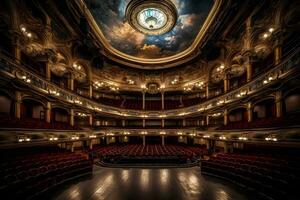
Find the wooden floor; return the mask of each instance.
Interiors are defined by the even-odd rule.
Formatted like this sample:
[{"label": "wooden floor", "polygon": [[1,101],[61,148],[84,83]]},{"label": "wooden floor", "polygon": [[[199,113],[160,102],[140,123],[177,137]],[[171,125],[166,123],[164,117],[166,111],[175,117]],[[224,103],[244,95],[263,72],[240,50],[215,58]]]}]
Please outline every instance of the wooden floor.
[{"label": "wooden floor", "polygon": [[136,169],[104,168],[96,166],[95,168],[93,177],[68,184],[46,195],[47,199],[66,200],[143,200],[229,200],[234,200],[259,199],[247,191],[247,192],[227,182],[217,179],[201,175],[199,167],[187,168],[161,169]]}]

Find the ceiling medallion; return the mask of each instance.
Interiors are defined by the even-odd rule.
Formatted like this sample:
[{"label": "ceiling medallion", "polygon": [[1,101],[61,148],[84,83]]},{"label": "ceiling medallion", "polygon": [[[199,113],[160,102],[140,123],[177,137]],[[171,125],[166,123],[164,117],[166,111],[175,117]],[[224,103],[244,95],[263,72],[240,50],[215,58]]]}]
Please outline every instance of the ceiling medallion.
[{"label": "ceiling medallion", "polygon": [[177,10],[174,4],[169,0],[133,0],[129,2],[129,3],[126,9],[126,18],[129,24],[136,30],[147,35],[160,35],[168,32],[175,26],[177,19]]}]

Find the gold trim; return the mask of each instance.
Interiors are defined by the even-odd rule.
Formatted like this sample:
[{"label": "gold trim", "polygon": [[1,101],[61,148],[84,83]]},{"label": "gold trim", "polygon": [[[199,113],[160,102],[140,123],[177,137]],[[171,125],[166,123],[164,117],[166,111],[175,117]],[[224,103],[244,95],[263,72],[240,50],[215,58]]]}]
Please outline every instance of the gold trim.
[{"label": "gold trim", "polygon": [[[103,44],[104,48],[108,50],[109,54],[103,53],[111,59],[118,62],[134,67],[144,69],[159,69],[171,67],[182,63],[192,59],[200,52],[197,51],[192,57],[186,58],[188,56],[197,49],[197,47],[212,23],[216,17],[224,0],[216,0],[214,4],[198,34],[191,46],[185,50],[175,55],[163,58],[151,59],[144,58],[140,58],[126,54],[118,50],[111,46],[111,45],[107,40],[91,13],[84,2],[84,0],[78,0],[75,2],[79,3],[80,7],[84,9],[84,13],[86,16],[91,27],[99,41]],[[154,66],[158,64],[160,66]],[[179,61],[183,58],[184,60]]]}]

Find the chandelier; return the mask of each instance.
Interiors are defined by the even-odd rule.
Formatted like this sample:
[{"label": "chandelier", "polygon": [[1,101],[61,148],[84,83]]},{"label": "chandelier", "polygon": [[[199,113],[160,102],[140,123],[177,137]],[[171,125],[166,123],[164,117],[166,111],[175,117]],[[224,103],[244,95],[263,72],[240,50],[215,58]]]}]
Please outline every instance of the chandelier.
[{"label": "chandelier", "polygon": [[160,35],[169,32],[173,28],[176,23],[177,19],[177,12],[176,8],[173,3],[169,0],[133,0],[129,2],[129,3],[126,9],[126,18],[129,24],[136,30],[147,35]]}]

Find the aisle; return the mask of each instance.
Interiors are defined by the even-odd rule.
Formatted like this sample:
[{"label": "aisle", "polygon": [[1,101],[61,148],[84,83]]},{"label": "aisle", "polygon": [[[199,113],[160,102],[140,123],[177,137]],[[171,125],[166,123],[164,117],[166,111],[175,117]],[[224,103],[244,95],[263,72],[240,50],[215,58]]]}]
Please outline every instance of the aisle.
[{"label": "aisle", "polygon": [[109,168],[104,168],[96,166],[93,177],[91,179],[82,181],[68,186],[51,194],[54,195],[52,199],[61,200],[78,200],[76,199],[89,200],[169,200],[236,200],[257,199],[255,198],[249,198],[243,191],[228,183],[209,177],[201,175],[198,167],[189,168],[167,169],[131,169]]}]

